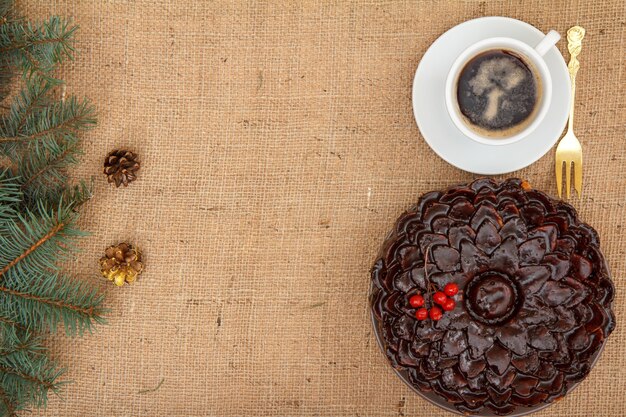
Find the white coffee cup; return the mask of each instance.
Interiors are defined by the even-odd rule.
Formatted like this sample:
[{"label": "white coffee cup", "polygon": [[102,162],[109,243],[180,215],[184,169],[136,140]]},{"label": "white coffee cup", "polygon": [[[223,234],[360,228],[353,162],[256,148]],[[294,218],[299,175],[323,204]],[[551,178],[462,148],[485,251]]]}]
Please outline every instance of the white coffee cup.
[{"label": "white coffee cup", "polygon": [[[549,70],[543,57],[560,38],[560,34],[552,30],[535,46],[531,46],[526,43],[516,39],[504,37],[489,38],[475,43],[462,52],[453,63],[447,77],[445,89],[445,99],[448,112],[456,127],[466,136],[480,143],[490,145],[502,145],[514,143],[527,136],[536,129],[546,115],[552,98],[552,81]],[[495,138],[482,135],[470,129],[466,124],[460,111],[457,99],[457,82],[461,71],[470,60],[481,53],[492,49],[500,49],[509,50],[527,60],[537,72],[541,83],[542,95],[533,119],[525,128],[511,136],[503,138]]]}]

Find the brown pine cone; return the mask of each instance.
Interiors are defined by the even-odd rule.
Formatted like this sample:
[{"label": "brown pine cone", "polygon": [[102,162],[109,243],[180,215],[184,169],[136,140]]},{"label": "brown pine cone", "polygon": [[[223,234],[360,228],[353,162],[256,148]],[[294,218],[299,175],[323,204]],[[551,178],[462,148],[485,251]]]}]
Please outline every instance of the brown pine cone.
[{"label": "brown pine cone", "polygon": [[116,187],[119,187],[122,183],[125,186],[136,179],[136,173],[140,167],[140,163],[136,154],[126,150],[115,150],[108,154],[104,163],[104,172],[107,176],[109,183],[115,183]]},{"label": "brown pine cone", "polygon": [[[484,178],[468,185],[425,194],[414,207],[401,216],[384,244],[372,271],[371,305],[376,329],[382,347],[392,365],[408,384],[442,406],[452,406],[462,413],[503,415],[537,409],[562,397],[587,376],[600,349],[616,325],[611,306],[615,291],[599,245],[597,233],[588,225],[579,221],[573,207],[530,188],[526,182],[514,178],[500,183]],[[410,297],[419,293],[425,297],[427,308],[433,308],[432,291],[441,291],[447,283],[456,283],[460,291],[452,297],[456,304],[452,311],[445,311],[439,320],[416,320],[416,310],[409,303]]]},{"label": "brown pine cone", "polygon": [[100,259],[101,274],[109,280],[114,282],[118,286],[122,286],[126,282],[130,284],[134,282],[143,270],[144,266],[142,260],[141,252],[128,243],[122,243],[108,247],[105,252],[105,256]]}]

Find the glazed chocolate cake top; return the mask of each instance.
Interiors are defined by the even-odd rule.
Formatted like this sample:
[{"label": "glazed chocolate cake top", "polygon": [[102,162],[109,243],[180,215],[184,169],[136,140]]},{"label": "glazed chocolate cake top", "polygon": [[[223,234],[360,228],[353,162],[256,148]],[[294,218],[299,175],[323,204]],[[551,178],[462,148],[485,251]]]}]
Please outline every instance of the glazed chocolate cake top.
[{"label": "glazed chocolate cake top", "polygon": [[[411,385],[424,392],[434,392],[465,413],[490,412],[503,415],[540,406],[563,396],[589,373],[593,358],[615,326],[611,306],[614,290],[599,245],[597,233],[588,225],[579,221],[573,207],[532,189],[524,180],[512,179],[500,183],[482,178],[470,184],[424,194],[417,205],[401,216],[384,244],[372,271],[373,286],[371,304],[387,357]],[[418,320],[408,300],[415,294],[424,295],[427,307],[433,308],[432,292],[452,282],[458,284],[454,310],[444,312],[440,320]]]}]

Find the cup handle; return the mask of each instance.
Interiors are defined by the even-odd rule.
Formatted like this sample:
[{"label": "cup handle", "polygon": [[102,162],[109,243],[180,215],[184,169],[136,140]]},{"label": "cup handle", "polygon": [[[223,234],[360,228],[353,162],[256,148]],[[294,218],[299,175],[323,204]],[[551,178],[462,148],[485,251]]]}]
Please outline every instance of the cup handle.
[{"label": "cup handle", "polygon": [[544,56],[549,50],[553,46],[558,42],[561,37],[559,33],[553,30],[550,30],[538,44],[534,48],[539,55]]}]

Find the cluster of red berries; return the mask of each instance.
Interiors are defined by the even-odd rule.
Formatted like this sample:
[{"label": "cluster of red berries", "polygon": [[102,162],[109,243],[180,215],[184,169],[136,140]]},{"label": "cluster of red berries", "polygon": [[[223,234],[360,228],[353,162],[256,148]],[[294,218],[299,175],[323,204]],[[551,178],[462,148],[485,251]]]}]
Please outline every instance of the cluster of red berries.
[{"label": "cluster of red berries", "polygon": [[443,315],[442,309],[445,311],[450,311],[454,310],[456,303],[454,299],[447,297],[452,297],[458,293],[458,286],[454,283],[447,283],[444,287],[443,291],[436,291],[433,296],[433,302],[441,306],[441,308],[433,305],[429,310],[423,306],[425,305],[425,299],[420,293],[410,296],[409,303],[413,308],[417,308],[415,315],[416,318],[421,321],[426,319],[429,317],[434,321],[441,319]]}]

